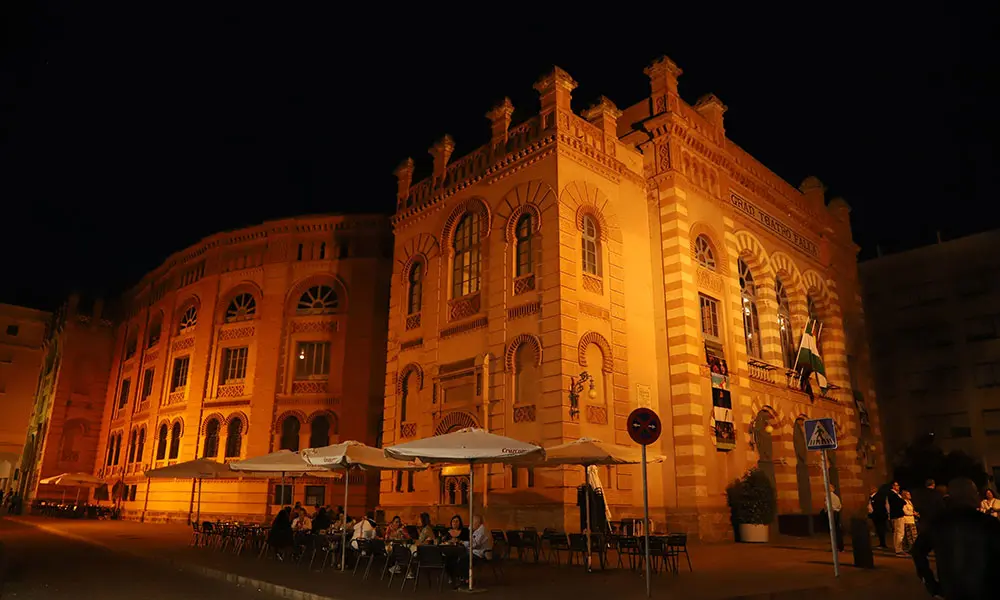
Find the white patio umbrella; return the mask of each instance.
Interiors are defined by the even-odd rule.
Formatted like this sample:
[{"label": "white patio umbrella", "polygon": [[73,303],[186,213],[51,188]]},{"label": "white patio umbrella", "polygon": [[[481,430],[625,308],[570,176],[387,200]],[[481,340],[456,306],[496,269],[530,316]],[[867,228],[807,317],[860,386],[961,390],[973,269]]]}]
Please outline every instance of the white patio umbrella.
[{"label": "white patio umbrella", "polygon": [[[470,476],[469,489],[469,526],[472,527],[475,486],[474,485],[474,464],[516,463],[542,461],[546,452],[539,446],[506,437],[493,434],[479,428],[467,428],[458,431],[385,448],[386,456],[399,459],[416,459],[431,463],[449,463],[468,464]],[[469,557],[469,590],[473,590],[473,553],[470,528]]]},{"label": "white patio umbrella", "polygon": [[[93,488],[103,485],[106,481],[87,473],[78,472],[76,473],[66,473],[43,479],[38,482],[42,484]],[[79,501],[79,489],[78,488],[75,503]],[[62,491],[62,503],[65,499],[65,490]]]},{"label": "white patio umbrella", "polygon": [[301,451],[301,460],[315,468],[344,470],[344,502],[345,520],[341,536],[342,558],[340,571],[345,571],[346,557],[346,517],[349,481],[348,472],[351,468],[370,470],[402,470],[409,471],[426,469],[426,466],[416,461],[399,460],[387,457],[382,449],[370,447],[356,441],[348,441],[319,448],[310,448]]},{"label": "white patio umbrella", "polygon": [[[591,545],[590,498],[589,490],[590,482],[589,467],[603,465],[640,464],[641,460],[641,452],[629,447],[605,443],[599,440],[588,438],[581,438],[571,442],[545,449],[546,457],[545,464],[550,466],[567,465],[579,465],[584,467],[586,489],[585,496],[586,531],[587,539],[587,569],[591,570]],[[655,463],[664,461],[664,456],[647,457],[647,463]]]},{"label": "white patio umbrella", "polygon": [[[240,476],[232,470],[228,464],[218,462],[210,458],[200,458],[145,471],[144,475],[148,478],[171,479],[196,479],[198,483],[198,505],[196,521],[200,521],[200,511],[201,489],[202,480],[206,478],[212,479],[234,477]],[[192,488],[192,503],[194,493]]]}]

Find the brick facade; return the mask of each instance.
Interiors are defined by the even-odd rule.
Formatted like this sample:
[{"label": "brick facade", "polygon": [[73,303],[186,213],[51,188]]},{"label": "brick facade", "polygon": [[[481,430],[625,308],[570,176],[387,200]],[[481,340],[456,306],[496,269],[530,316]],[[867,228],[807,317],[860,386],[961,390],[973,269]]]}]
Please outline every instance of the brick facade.
[{"label": "brick facade", "polygon": [[[710,94],[691,107],[677,93],[678,66],[664,57],[648,67],[651,97],[621,112],[605,97],[579,116],[570,109],[575,80],[558,68],[537,82],[541,111],[510,129],[511,103],[507,99],[487,114],[492,124],[491,142],[452,162],[455,143],[447,136],[432,147],[433,173],[414,183],[412,159],[397,168],[398,188],[383,428],[385,445],[469,425],[548,446],[586,436],[629,445],[624,418],[639,405],[657,410],[667,431],[652,450],[668,458],[648,471],[652,520],[709,539],[725,538],[729,524],[725,485],[759,462],[775,475],[781,513],[818,512],[822,488],[815,454],[798,453],[800,418],[835,417],[841,436],[836,478],[847,508],[861,507],[867,483],[882,479],[869,457],[878,454],[878,421],[869,381],[868,360],[847,206],[842,200],[825,201],[822,184],[810,177],[797,189],[786,183],[725,137],[722,102]],[[519,469],[477,466],[477,503],[483,503],[491,526],[575,527],[576,486],[583,482],[581,468]],[[439,523],[460,510],[468,471],[450,466],[405,477],[382,474],[381,507],[410,518],[427,509]],[[834,390],[814,401],[789,383],[784,364],[775,285],[779,279],[786,291],[796,350],[810,305],[824,325],[820,344]],[[718,350],[730,365],[736,450],[717,449],[701,302],[702,294],[718,302]],[[599,471],[615,519],[642,515],[638,467],[623,466]],[[749,269],[759,325],[749,358],[740,282],[741,262]],[[861,433],[852,387],[867,395],[872,426]],[[715,263],[708,269],[694,256],[699,235],[712,247]],[[568,389],[586,373],[578,403],[571,401]]]}]

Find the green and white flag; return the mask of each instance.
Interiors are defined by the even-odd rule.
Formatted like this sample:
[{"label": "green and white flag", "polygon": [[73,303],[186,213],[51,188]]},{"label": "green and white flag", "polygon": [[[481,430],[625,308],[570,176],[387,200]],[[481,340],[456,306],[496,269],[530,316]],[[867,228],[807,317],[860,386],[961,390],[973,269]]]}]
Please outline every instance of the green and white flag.
[{"label": "green and white flag", "polygon": [[801,381],[801,388],[813,398],[813,392],[809,380],[814,373],[821,392],[823,395],[829,388],[829,383],[826,376],[825,367],[819,352],[817,339],[821,326],[817,319],[809,319],[803,332],[796,362],[796,370],[800,371]]}]

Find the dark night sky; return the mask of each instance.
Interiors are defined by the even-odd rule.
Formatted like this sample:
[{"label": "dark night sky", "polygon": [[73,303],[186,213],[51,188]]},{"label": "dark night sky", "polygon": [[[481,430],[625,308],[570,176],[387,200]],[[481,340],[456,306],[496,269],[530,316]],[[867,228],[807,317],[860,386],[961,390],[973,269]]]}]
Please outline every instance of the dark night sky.
[{"label": "dark night sky", "polygon": [[684,70],[680,92],[690,103],[711,90],[729,106],[726,121],[728,136],[794,185],[812,173],[849,201],[862,257],[933,242],[936,229],[947,239],[1000,225],[994,140],[999,133],[997,14],[879,14],[838,4],[839,14],[727,15],[720,4],[713,14],[616,15],[607,8],[520,13],[509,3],[465,4],[464,9],[437,15],[388,7],[294,10],[277,3],[260,12],[234,2],[229,11],[204,3],[159,12],[141,2],[94,9],[95,3],[5,3],[0,54],[0,301],[53,309],[72,288],[117,294],[179,249],[211,233],[296,214],[392,210],[395,192],[394,167],[408,155],[429,169],[428,147],[445,132],[455,137],[457,158],[488,138],[487,108],[506,94],[514,100],[516,122],[538,109],[532,82],[556,63],[581,83],[573,97],[579,110],[603,94],[625,107],[649,92],[642,68],[661,53],[671,56]]}]

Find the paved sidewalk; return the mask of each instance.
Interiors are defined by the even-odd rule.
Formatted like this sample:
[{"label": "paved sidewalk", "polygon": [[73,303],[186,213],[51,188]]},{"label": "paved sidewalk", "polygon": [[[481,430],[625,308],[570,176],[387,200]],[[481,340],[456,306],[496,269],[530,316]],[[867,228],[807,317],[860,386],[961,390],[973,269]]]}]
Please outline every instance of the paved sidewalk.
[{"label": "paved sidewalk", "polygon": [[[689,573],[682,557],[681,573],[653,575],[653,597],[701,600],[768,598],[822,600],[827,598],[876,599],[888,593],[919,599],[925,594],[909,560],[877,554],[875,570],[865,570],[842,564],[840,580],[834,579],[829,548],[821,537],[809,539],[782,537],[767,545],[712,544],[689,547],[694,571]],[[124,521],[77,521],[26,517],[16,521],[122,552],[143,556],[152,561],[200,569],[205,575],[222,578],[280,596],[304,600],[369,598],[398,600],[400,596],[398,576],[391,590],[375,576],[364,583],[360,577],[328,570],[310,573],[304,564],[283,563],[250,555],[237,556],[190,547],[190,528],[174,525],[142,524]],[[616,568],[588,575],[579,567],[521,564],[514,561],[508,565],[506,582],[496,583],[488,571],[476,580],[489,590],[480,595],[498,600],[531,600],[570,595],[603,596],[617,600],[645,597],[643,576]],[[439,597],[436,588],[430,589],[422,581],[416,597]],[[850,553],[841,553],[841,561],[852,561]],[[413,596],[412,586],[408,585],[404,594]]]}]

